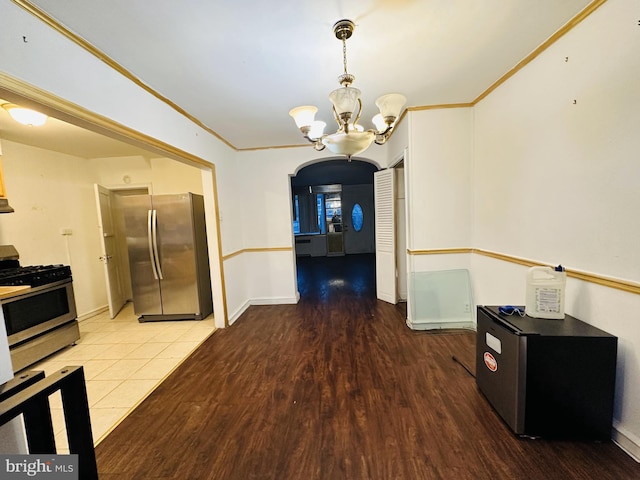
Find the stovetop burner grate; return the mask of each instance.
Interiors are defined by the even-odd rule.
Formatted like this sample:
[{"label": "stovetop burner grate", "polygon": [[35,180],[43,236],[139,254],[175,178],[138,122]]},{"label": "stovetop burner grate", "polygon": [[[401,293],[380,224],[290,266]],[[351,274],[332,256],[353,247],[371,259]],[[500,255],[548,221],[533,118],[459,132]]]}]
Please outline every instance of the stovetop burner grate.
[{"label": "stovetop burner grate", "polygon": [[0,245],[0,285],[5,286],[22,286],[27,285],[33,287],[45,285],[69,278],[71,278],[71,270],[69,266],[59,264],[51,265],[20,266],[19,255],[16,249],[13,245]]},{"label": "stovetop burner grate", "polygon": [[48,284],[71,277],[71,271],[69,266],[59,265],[40,265],[38,266],[28,266],[0,269],[0,285],[7,286],[18,286],[27,285],[34,287]]}]

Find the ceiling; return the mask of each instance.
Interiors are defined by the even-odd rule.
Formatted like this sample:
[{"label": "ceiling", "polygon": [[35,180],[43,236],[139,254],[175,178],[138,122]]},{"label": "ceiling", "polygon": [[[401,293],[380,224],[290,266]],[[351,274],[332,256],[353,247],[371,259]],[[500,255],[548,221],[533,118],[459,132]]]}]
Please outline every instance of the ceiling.
[{"label": "ceiling", "polygon": [[[186,1],[158,0],[153,2],[65,0],[31,0],[32,4],[107,55],[115,63],[240,150],[305,144],[288,113],[292,107],[309,104],[319,107],[317,119],[324,120],[332,131],[333,121],[328,93],[339,86],[336,78],[343,72],[341,42],[335,38],[331,27],[343,17],[355,21],[356,29],[347,43],[348,71],[356,76],[353,86],[362,90],[363,110],[361,122],[367,129],[375,112],[375,98],[385,93],[397,92],[406,95],[408,108],[472,102],[592,2],[586,0],[314,0],[299,1],[283,0]],[[0,111],[0,129],[6,137],[4,116]],[[77,131],[68,135],[85,135]]]}]

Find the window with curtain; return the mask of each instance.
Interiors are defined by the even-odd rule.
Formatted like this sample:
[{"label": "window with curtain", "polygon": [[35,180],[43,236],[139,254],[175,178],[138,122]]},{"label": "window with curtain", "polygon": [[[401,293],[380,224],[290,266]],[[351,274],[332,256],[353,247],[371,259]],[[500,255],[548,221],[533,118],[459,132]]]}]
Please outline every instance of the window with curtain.
[{"label": "window with curtain", "polygon": [[325,210],[324,194],[308,193],[310,194],[296,194],[294,197],[294,210],[293,214],[294,234],[322,234],[326,233],[326,222],[324,222]]},{"label": "window with curtain", "polygon": [[293,226],[294,234],[300,235],[309,234],[327,234],[331,224],[331,231],[342,231],[341,224],[342,224],[341,195],[342,185],[338,184],[328,184],[326,185],[300,186],[293,188]]}]

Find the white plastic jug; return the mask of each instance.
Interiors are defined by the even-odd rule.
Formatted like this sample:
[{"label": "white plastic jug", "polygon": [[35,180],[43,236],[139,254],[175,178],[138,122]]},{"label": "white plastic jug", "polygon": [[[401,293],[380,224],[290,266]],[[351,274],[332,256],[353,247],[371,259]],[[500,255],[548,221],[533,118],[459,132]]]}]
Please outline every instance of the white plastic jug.
[{"label": "white plastic jug", "polygon": [[566,277],[566,273],[563,268],[559,266],[556,270],[550,267],[533,267],[528,270],[527,275],[526,297],[525,312],[528,316],[536,318],[555,319],[565,319],[564,304]]}]

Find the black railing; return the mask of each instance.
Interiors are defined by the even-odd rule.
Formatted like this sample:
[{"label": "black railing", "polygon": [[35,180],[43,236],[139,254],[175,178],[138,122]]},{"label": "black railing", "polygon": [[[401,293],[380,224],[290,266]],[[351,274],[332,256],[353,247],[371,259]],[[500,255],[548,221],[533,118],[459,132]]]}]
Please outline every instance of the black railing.
[{"label": "black railing", "polygon": [[49,396],[57,391],[61,393],[62,403],[69,449],[69,453],[78,455],[79,478],[89,480],[98,479],[97,467],[90,421],[89,410],[83,367],[79,366],[70,366],[44,377],[40,374],[34,383],[30,375],[28,387],[18,381],[17,393],[3,396],[8,397],[0,402],[0,426],[5,424],[22,414],[27,440],[27,447],[30,454],[56,454],[55,438],[49,402]]}]

